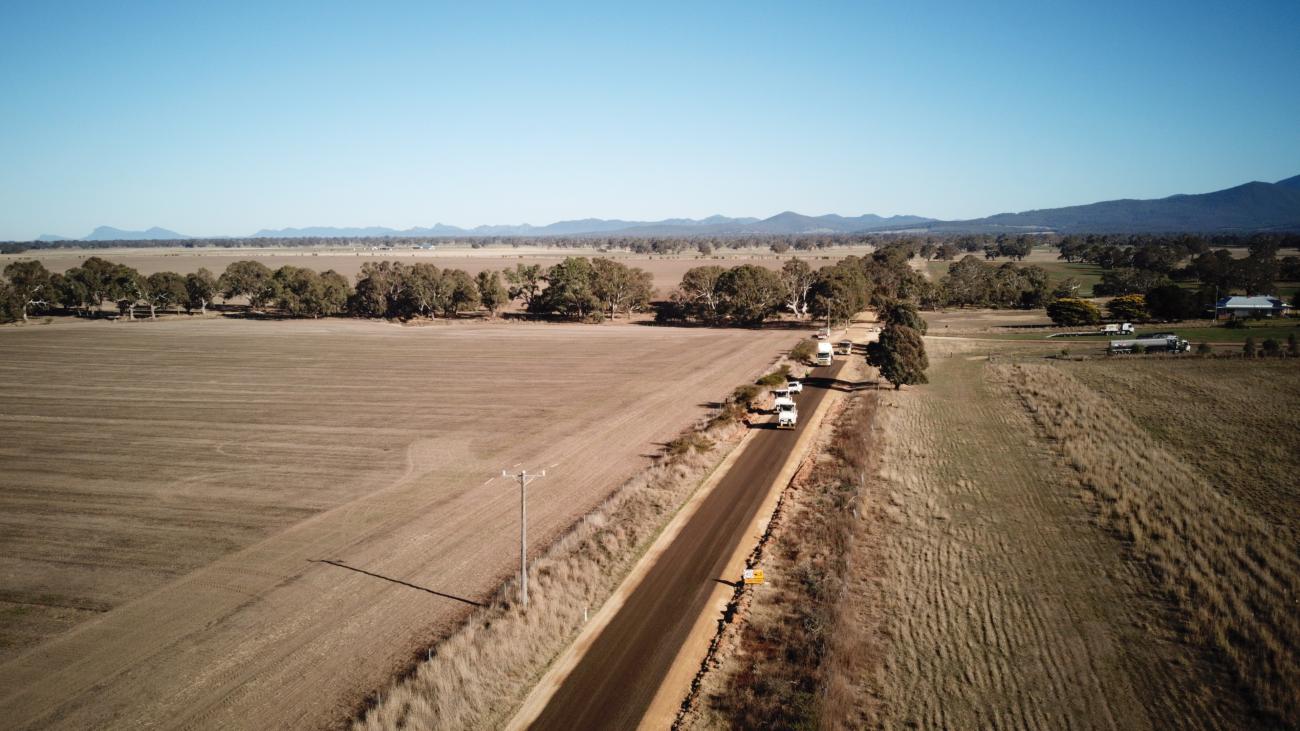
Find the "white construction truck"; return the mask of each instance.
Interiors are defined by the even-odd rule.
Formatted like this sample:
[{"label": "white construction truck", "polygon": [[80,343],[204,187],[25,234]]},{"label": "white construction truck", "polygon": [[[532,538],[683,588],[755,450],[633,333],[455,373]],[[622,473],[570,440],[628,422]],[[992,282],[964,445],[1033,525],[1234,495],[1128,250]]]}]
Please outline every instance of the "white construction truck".
[{"label": "white construction truck", "polygon": [[773,411],[779,414],[782,410],[795,408],[795,403],[788,391],[782,390],[773,391],[775,398],[773,404]]},{"label": "white construction truck", "polygon": [[784,404],[779,407],[777,413],[777,425],[779,429],[794,429],[797,425],[797,408],[793,401],[787,398],[788,404]]},{"label": "white construction truck", "polygon": [[831,343],[824,341],[817,343],[817,351],[815,361],[816,365],[821,366],[828,366],[833,364],[833,348]]}]

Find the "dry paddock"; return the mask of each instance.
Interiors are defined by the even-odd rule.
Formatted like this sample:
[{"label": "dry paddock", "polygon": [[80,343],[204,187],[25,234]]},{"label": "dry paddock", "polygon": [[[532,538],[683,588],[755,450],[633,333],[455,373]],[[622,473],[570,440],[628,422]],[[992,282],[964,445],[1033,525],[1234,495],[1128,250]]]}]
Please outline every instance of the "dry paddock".
[{"label": "dry paddock", "polygon": [[416,652],[444,633],[509,575],[517,555],[517,492],[495,475],[503,468],[548,468],[548,476],[531,488],[530,544],[541,546],[648,462],[647,456],[737,383],[752,378],[796,339],[794,333],[507,323],[413,327],[358,321],[248,322],[220,320],[61,324],[0,329],[0,420],[6,435],[0,448],[0,712],[10,728],[246,724],[254,718],[261,727],[316,727],[342,721],[369,690],[380,687]]}]

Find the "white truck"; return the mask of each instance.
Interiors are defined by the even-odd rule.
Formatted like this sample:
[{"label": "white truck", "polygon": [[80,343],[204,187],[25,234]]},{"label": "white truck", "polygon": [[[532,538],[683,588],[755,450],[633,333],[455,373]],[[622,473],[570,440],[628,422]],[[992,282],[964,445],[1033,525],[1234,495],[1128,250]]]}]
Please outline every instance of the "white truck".
[{"label": "white truck", "polygon": [[780,407],[777,412],[777,427],[780,429],[792,429],[796,428],[798,415],[797,408],[791,399],[789,403]]},{"label": "white truck", "polygon": [[851,355],[852,353],[853,342],[847,339],[840,341],[837,345],[836,352],[841,355]]},{"label": "white truck", "polygon": [[817,343],[817,351],[815,359],[816,366],[828,366],[833,364],[833,349],[831,343],[824,341]]},{"label": "white truck", "polygon": [[1121,323],[1117,324],[1113,323],[1104,325],[1101,333],[1107,335],[1130,334],[1134,334],[1134,326],[1130,323]]},{"label": "white truck", "polygon": [[1188,341],[1175,335],[1166,335],[1158,337],[1149,336],[1141,338],[1109,341],[1108,353],[1115,354],[1131,353],[1136,352],[1139,347],[1145,352],[1158,352],[1179,353],[1186,352],[1191,348]]},{"label": "white truck", "polygon": [[791,395],[802,393],[803,389],[803,383],[800,381],[792,377],[787,380],[786,389]]},{"label": "white truck", "polygon": [[773,411],[779,414],[782,410],[795,408],[795,403],[788,391],[779,390],[774,392],[775,398],[773,404]]}]

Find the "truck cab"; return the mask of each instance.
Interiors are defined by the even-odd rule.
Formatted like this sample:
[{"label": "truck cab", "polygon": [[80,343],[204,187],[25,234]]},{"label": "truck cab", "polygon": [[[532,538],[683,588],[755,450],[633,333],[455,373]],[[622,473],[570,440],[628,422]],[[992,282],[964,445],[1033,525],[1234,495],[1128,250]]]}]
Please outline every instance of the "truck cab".
[{"label": "truck cab", "polygon": [[833,354],[832,345],[828,342],[822,342],[817,343],[817,351],[815,359],[816,366],[828,366],[833,364]]},{"label": "truck cab", "polygon": [[778,411],[777,427],[780,429],[792,429],[796,428],[798,415],[796,406],[795,408],[792,402],[789,408]]},{"label": "truck cab", "polygon": [[845,339],[839,342],[836,348],[836,352],[841,355],[851,355],[852,353],[853,341]]}]

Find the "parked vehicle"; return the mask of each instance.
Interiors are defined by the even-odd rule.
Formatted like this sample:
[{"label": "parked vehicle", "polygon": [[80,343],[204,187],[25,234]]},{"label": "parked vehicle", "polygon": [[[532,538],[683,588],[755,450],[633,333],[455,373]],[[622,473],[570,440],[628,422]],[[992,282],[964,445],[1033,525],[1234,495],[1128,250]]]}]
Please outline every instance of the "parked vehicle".
[{"label": "parked vehicle", "polygon": [[814,337],[818,340],[829,340],[830,331],[828,327],[823,327],[818,330]]},{"label": "parked vehicle", "polygon": [[816,365],[821,366],[828,366],[833,364],[833,354],[832,345],[828,342],[821,342],[817,344],[817,352],[815,360]]},{"label": "parked vehicle", "polygon": [[843,355],[851,355],[852,353],[853,342],[850,340],[843,340],[838,343],[836,350],[837,353]]},{"label": "parked vehicle", "polygon": [[1102,334],[1131,334],[1135,332],[1132,323],[1124,323],[1114,324],[1105,324],[1102,330]]},{"label": "parked vehicle", "polygon": [[803,387],[802,382],[792,378],[786,382],[786,389],[792,394],[797,394],[802,393]]},{"label": "parked vehicle", "polygon": [[1111,340],[1107,351],[1112,354],[1134,353],[1139,347],[1145,352],[1161,352],[1178,353],[1187,352],[1190,348],[1189,342],[1185,339],[1175,336],[1165,337],[1146,337],[1123,340]]}]

